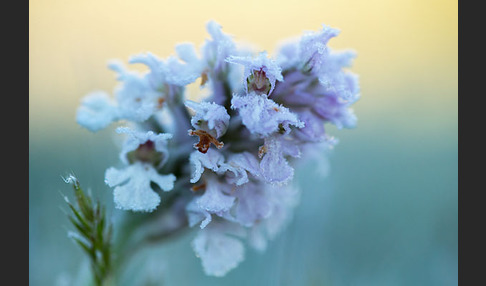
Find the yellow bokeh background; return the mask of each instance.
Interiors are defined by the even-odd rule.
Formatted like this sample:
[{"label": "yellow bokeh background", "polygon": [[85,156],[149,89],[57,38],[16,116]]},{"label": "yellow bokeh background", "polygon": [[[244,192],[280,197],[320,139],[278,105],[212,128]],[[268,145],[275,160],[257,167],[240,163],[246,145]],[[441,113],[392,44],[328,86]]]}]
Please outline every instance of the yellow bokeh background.
[{"label": "yellow bokeh background", "polygon": [[[349,0],[333,1],[292,0],[282,1],[232,1],[189,1],[185,0],[171,1],[150,0],[134,1],[109,0],[95,1],[29,0],[29,77],[31,126],[35,128],[58,128],[59,120],[74,120],[74,113],[81,97],[94,89],[102,89],[111,92],[115,84],[114,74],[106,68],[107,61],[116,58],[126,61],[128,57],[139,52],[150,51],[163,58],[173,54],[174,45],[181,42],[194,42],[199,48],[208,36],[204,26],[211,18],[221,24],[225,32],[234,35],[236,41],[252,43],[257,49],[272,52],[281,40],[301,35],[304,30],[317,30],[324,24],[341,29],[341,34],[329,42],[333,49],[352,48],[359,53],[352,70],[360,75],[363,99],[358,104],[367,110],[385,109],[409,101],[416,101],[419,105],[441,106],[446,105],[450,107],[456,105],[458,50],[457,1],[423,1],[417,0],[395,1],[372,0],[364,1]],[[410,88],[410,94],[401,97],[396,88],[405,89]],[[451,91],[448,95],[440,95],[442,90]],[[420,93],[414,86],[421,86]]]}]

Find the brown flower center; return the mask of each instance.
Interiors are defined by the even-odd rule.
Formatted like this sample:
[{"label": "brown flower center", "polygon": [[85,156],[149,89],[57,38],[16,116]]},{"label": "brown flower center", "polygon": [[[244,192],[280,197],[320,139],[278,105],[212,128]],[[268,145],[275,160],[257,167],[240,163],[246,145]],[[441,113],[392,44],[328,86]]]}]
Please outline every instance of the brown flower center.
[{"label": "brown flower center", "polygon": [[207,132],[203,130],[189,130],[189,135],[194,136],[198,136],[199,138],[199,142],[195,144],[194,143],[194,147],[198,149],[199,152],[203,153],[207,153],[211,143],[217,147],[219,149],[223,148],[224,143],[219,141],[210,134]]}]

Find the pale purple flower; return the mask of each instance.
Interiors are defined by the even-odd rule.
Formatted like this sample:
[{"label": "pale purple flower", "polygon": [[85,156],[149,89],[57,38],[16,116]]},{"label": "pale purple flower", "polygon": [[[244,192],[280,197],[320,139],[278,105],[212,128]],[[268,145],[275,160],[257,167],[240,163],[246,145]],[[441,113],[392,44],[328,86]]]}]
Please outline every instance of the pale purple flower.
[{"label": "pale purple flower", "polygon": [[[349,73],[343,73],[342,78],[348,84],[339,90],[330,86],[325,86],[321,83],[316,83],[310,79],[303,72],[295,71],[288,74],[284,83],[278,86],[274,93],[274,99],[289,107],[291,111],[297,114],[300,120],[312,125],[312,129],[319,127],[315,117],[316,115],[321,119],[322,123],[331,123],[335,125],[339,128],[351,128],[356,125],[357,119],[351,107],[351,106],[359,97],[359,86],[357,81],[357,77]],[[305,132],[310,131],[308,128]]]},{"label": "pale purple flower", "polygon": [[[118,128],[116,132],[125,134],[126,138],[121,147],[120,156],[123,167],[109,167],[105,173],[105,183],[114,189],[115,207],[126,210],[152,212],[161,204],[159,189],[165,192],[169,191],[167,204],[152,216],[157,227],[153,232],[181,229],[187,226],[197,228],[196,236],[192,242],[193,249],[202,262],[204,273],[213,276],[223,276],[244,260],[245,244],[262,252],[273,238],[285,228],[299,199],[299,192],[291,183],[299,161],[311,162],[322,175],[328,168],[327,154],[337,143],[337,139],[327,133],[329,123],[339,128],[353,128],[358,120],[351,106],[360,98],[359,77],[349,71],[356,54],[352,51],[333,51],[327,43],[339,34],[339,30],[325,26],[319,31],[305,33],[301,37],[285,43],[275,55],[270,56],[265,52],[255,53],[236,43],[230,35],[223,33],[220,25],[211,20],[206,27],[210,37],[205,41],[198,52],[192,42],[176,45],[174,54],[162,60],[149,52],[131,56],[129,64],[144,64],[148,69],[144,72],[128,70],[121,62],[113,61],[109,67],[117,73],[119,82],[112,97],[103,91],[91,93],[82,100],[76,115],[77,123],[92,131],[100,130],[119,120],[125,120],[134,129]],[[186,100],[186,86],[195,82],[200,77],[201,101]]]},{"label": "pale purple flower", "polygon": [[304,127],[304,122],[299,121],[298,117],[287,108],[282,105],[276,103],[265,95],[252,93],[242,96],[234,95],[231,101],[231,108],[237,110],[242,119],[243,124],[249,129],[251,133],[264,137],[268,136],[279,131],[282,134],[288,134],[291,130],[291,126],[297,127],[299,128]]},{"label": "pale purple flower", "polygon": [[261,173],[259,163],[257,157],[249,152],[241,152],[243,153],[230,154],[226,164],[225,163],[222,167],[228,171],[225,176],[228,183],[234,184],[238,186],[246,183],[252,178],[256,180],[261,180]]},{"label": "pale purple flower", "polygon": [[209,149],[207,153],[203,153],[195,151],[190,154],[189,161],[192,167],[192,175],[190,181],[192,183],[196,183],[201,177],[206,168],[214,172],[220,172],[221,165],[224,165],[225,158],[221,153],[213,149]]},{"label": "pale purple flower", "polygon": [[313,109],[317,115],[323,119],[332,123],[339,128],[350,128],[355,127],[357,122],[357,118],[354,113],[353,109],[349,108],[350,103],[338,97],[325,96],[317,99],[315,105]]},{"label": "pale purple flower", "polygon": [[293,134],[299,139],[306,142],[319,142],[325,140],[326,136],[323,119],[316,114],[310,109],[305,108],[300,110],[295,108],[294,110],[298,115],[300,120],[304,123],[304,127],[295,130]]},{"label": "pale purple flower", "polygon": [[194,116],[191,119],[191,124],[195,129],[199,130],[203,130],[209,133],[216,138],[221,137],[227,130],[230,118],[224,106],[219,105],[215,103],[209,102],[195,102],[188,99],[184,104],[195,112]]},{"label": "pale purple flower", "polygon": [[216,176],[206,176],[205,179],[205,185],[204,192],[196,201],[197,205],[203,210],[207,211],[208,213],[215,214],[221,216],[230,210],[234,203],[236,197],[230,196],[232,190],[232,186],[224,182],[220,182]]},{"label": "pale purple flower", "polygon": [[265,138],[265,144],[260,148],[260,153],[263,157],[260,163],[261,172],[264,178],[268,183],[280,185],[288,182],[293,178],[294,170],[287,160],[288,157],[293,157],[295,158],[300,157],[300,150],[290,137],[280,136],[274,136]]},{"label": "pale purple flower", "polygon": [[281,73],[281,68],[276,63],[276,62],[268,57],[266,52],[261,52],[257,57],[245,56],[247,57],[231,56],[226,59],[227,62],[235,64],[239,64],[244,66],[244,74],[245,86],[247,93],[254,92],[260,94],[265,94],[270,95],[275,87],[276,81],[283,81],[283,77]]},{"label": "pale purple flower", "polygon": [[202,49],[203,55],[207,65],[215,75],[227,72],[228,64],[224,61],[227,57],[236,53],[236,45],[233,40],[232,37],[222,32],[222,26],[213,21],[208,22],[206,27],[212,39],[210,40],[206,40],[205,44]]},{"label": "pale purple flower", "polygon": [[249,227],[256,223],[269,217],[272,210],[272,203],[269,192],[267,192],[261,183],[250,182],[236,188],[233,193],[237,200],[234,209],[234,217],[235,221],[244,226]]},{"label": "pale purple flower", "polygon": [[332,38],[338,35],[340,32],[339,30],[323,25],[322,31],[314,32],[308,32],[303,35],[299,43],[299,56],[304,61],[304,70],[311,70],[316,73],[320,72],[321,68],[325,66],[327,62],[329,51],[327,46],[327,42]]},{"label": "pale purple flower", "polygon": [[359,91],[358,77],[354,74],[342,69],[349,67],[353,58],[357,55],[352,51],[345,51],[343,52],[332,52],[330,53],[326,62],[320,69],[317,75],[321,84],[326,89],[322,92],[329,96],[337,97],[350,102],[354,102],[359,99]]},{"label": "pale purple flower", "polygon": [[222,32],[222,27],[217,23],[213,21],[209,21],[206,26],[207,30],[211,37],[210,39],[207,39],[201,49],[202,59],[204,67],[201,76],[201,86],[208,87],[210,88],[210,94],[209,101],[224,105],[227,100],[227,96],[231,94],[240,84],[237,80],[241,78],[241,71],[237,68],[225,61],[229,56],[240,56],[248,54],[245,50],[239,49],[234,41],[232,36]]},{"label": "pale purple flower", "polygon": [[195,112],[195,113],[191,120],[191,124],[196,130],[189,130],[189,135],[199,137],[199,141],[192,146],[202,153],[206,153],[212,143],[216,148],[221,149],[224,145],[224,143],[217,140],[220,137],[226,132],[229,123],[230,117],[224,107],[215,103],[207,102],[202,102],[198,103],[193,101],[188,100],[184,104]]}]

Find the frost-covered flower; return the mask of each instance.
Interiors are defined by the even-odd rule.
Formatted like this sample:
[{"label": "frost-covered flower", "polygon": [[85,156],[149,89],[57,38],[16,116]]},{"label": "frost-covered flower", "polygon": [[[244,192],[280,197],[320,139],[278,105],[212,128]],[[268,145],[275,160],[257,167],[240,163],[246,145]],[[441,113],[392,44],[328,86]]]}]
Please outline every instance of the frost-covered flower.
[{"label": "frost-covered flower", "polygon": [[322,31],[314,32],[308,32],[303,35],[300,41],[299,46],[299,54],[300,58],[304,60],[304,70],[311,70],[317,73],[320,73],[321,68],[325,67],[329,52],[327,45],[327,43],[330,39],[339,35],[340,31],[337,29],[333,28],[323,25]]},{"label": "frost-covered flower", "polygon": [[173,88],[182,87],[195,81],[200,75],[202,68],[202,63],[198,60],[194,46],[189,43],[176,45],[176,51],[179,58],[172,56],[168,57],[166,61],[161,60],[155,55],[149,52],[132,56],[129,61],[130,64],[138,63],[146,65],[151,70],[146,75],[147,78],[153,88],[153,89],[163,91],[172,96],[169,89],[171,87]]},{"label": "frost-covered flower", "polygon": [[243,124],[249,129],[251,133],[264,137],[268,136],[274,133],[278,132],[282,134],[289,134],[291,125],[299,128],[304,127],[304,123],[300,121],[297,116],[284,106],[276,103],[263,94],[259,94],[251,93],[251,94],[240,96],[234,95],[231,101],[231,108],[238,110],[238,112],[242,119]]},{"label": "frost-covered flower", "polygon": [[197,205],[206,212],[220,216],[229,211],[234,204],[235,198],[229,195],[232,190],[232,186],[224,182],[220,182],[217,177],[213,176],[206,176],[204,184],[204,193],[199,197],[196,200]]},{"label": "frost-covered flower", "polygon": [[300,157],[300,149],[290,137],[276,135],[265,139],[265,144],[260,149],[259,153],[262,158],[260,165],[261,171],[266,181],[273,184],[282,184],[286,183],[292,179],[294,174],[294,168],[288,163],[287,157],[293,157],[295,158]]},{"label": "frost-covered flower", "polygon": [[226,181],[230,183],[238,186],[249,182],[252,177],[255,180],[261,180],[261,171],[259,166],[259,162],[256,156],[249,152],[244,152],[240,153],[236,153],[230,154],[227,163],[222,167],[227,170],[226,175]]},{"label": "frost-covered flower", "polygon": [[218,75],[223,73],[227,71],[228,65],[225,61],[227,57],[236,53],[237,49],[236,45],[233,40],[232,37],[222,32],[222,28],[219,24],[214,21],[209,21],[206,27],[208,31],[212,38],[211,40],[206,40],[205,44],[202,51],[205,61],[207,65],[211,70],[212,74]]},{"label": "frost-covered flower", "polygon": [[[122,62],[117,60],[110,61],[109,68],[116,72],[120,84],[115,88],[113,100],[107,93],[97,92],[89,94],[81,101],[81,105],[77,112],[77,123],[94,132],[106,127],[111,123],[123,119],[135,122],[143,122],[162,109],[166,103],[174,104],[182,100],[181,96],[184,86],[196,80],[201,74],[202,66],[201,62],[191,63],[184,63],[172,56],[165,62],[151,53],[146,53],[133,56],[128,61],[132,64],[138,63],[146,65],[150,70],[145,73],[128,70]],[[195,54],[194,48],[190,45],[180,45],[178,50],[180,58],[188,61],[193,60]]]},{"label": "frost-covered flower", "polygon": [[174,186],[175,176],[171,174],[167,175],[160,175],[150,164],[141,162],[136,162],[121,170],[111,167],[105,171],[105,181],[109,187],[115,187],[114,192],[114,200],[117,208],[126,210],[151,212],[156,209],[160,202],[160,196],[151,188],[150,183],[154,182],[165,192],[172,190]]},{"label": "frost-covered flower", "polygon": [[224,107],[215,103],[203,102],[198,103],[193,101],[188,100],[184,104],[195,112],[195,114],[191,120],[191,124],[196,130],[189,130],[189,135],[199,137],[199,142],[193,146],[202,153],[206,153],[209,148],[211,143],[215,145],[218,149],[222,148],[224,144],[216,140],[223,135],[226,131],[229,123],[230,117]]},{"label": "frost-covered flower", "polygon": [[201,49],[203,68],[201,75],[201,86],[209,86],[211,91],[209,100],[218,104],[224,104],[227,99],[227,95],[236,84],[233,78],[238,77],[239,73],[238,69],[232,68],[234,67],[224,60],[231,55],[239,55],[242,53],[238,48],[231,35],[223,33],[221,25],[213,21],[209,21],[206,26],[207,30],[211,37],[210,39],[207,39]]},{"label": "frost-covered flower", "polygon": [[270,95],[274,88],[275,88],[276,80],[282,81],[283,77],[281,73],[281,69],[274,60],[268,58],[266,52],[262,52],[255,58],[249,56],[245,57],[230,56],[225,60],[231,63],[244,65],[244,78],[246,83],[245,86],[247,93],[254,92],[260,94],[265,94]]},{"label": "frost-covered flower", "polygon": [[152,131],[143,132],[139,131],[136,131],[126,127],[119,127],[115,131],[120,134],[126,134],[128,135],[125,141],[124,141],[120,155],[120,160],[127,165],[136,161],[147,162],[151,163],[156,167],[163,165],[168,159],[169,153],[167,147],[167,140],[172,139],[172,134],[164,133],[157,134]]},{"label": "frost-covered flower", "polygon": [[149,76],[136,71],[130,71],[119,61],[111,61],[109,67],[119,74],[117,78],[120,82],[120,83],[115,90],[115,96],[119,112],[119,119],[125,119],[137,122],[142,122],[146,120],[157,110],[161,108],[163,103],[165,100],[163,92],[157,88],[160,88],[152,83]]},{"label": "frost-covered flower", "polygon": [[152,131],[144,132],[134,131],[128,128],[118,128],[116,132],[128,134],[128,137],[124,143],[119,157],[126,167],[120,170],[112,167],[106,170],[105,177],[105,182],[111,187],[116,187],[114,190],[114,200],[117,208],[136,211],[144,211],[151,212],[160,204],[160,196],[151,188],[150,183],[154,181],[163,191],[169,191],[173,189],[176,178],[173,174],[165,175],[159,174],[156,169],[164,164],[168,159],[167,140],[173,137],[171,134],[156,134]]},{"label": "frost-covered flower", "polygon": [[193,169],[192,175],[190,181],[192,183],[196,183],[201,177],[206,168],[213,171],[213,172],[218,173],[224,164],[224,156],[220,153],[210,148],[207,153],[197,152],[193,152],[190,154],[189,161]]},{"label": "frost-covered flower", "polygon": [[95,132],[102,129],[107,127],[111,123],[119,117],[118,112],[119,112],[115,102],[108,94],[102,91],[96,91],[98,92],[93,92],[84,97],[81,102],[81,105],[78,109],[76,117],[77,123],[91,131]]},{"label": "frost-covered flower", "polygon": [[[113,97],[102,91],[94,92],[82,99],[76,118],[78,123],[91,131],[98,131],[119,120],[126,120],[134,128],[117,128],[116,132],[127,135],[120,152],[121,168],[110,167],[106,170],[105,181],[114,191],[115,207],[126,210],[154,212],[157,228],[150,231],[155,237],[160,237],[187,226],[194,227],[196,232],[192,247],[199,258],[207,275],[223,276],[245,259],[245,244],[262,252],[272,239],[285,228],[299,199],[300,191],[292,182],[299,161],[313,159],[319,171],[327,168],[325,154],[339,141],[326,132],[330,123],[338,128],[353,128],[358,120],[351,106],[361,97],[358,76],[348,71],[356,54],[352,51],[334,51],[328,45],[331,39],[339,34],[339,30],[325,26],[318,31],[305,33],[300,38],[286,43],[271,57],[265,52],[256,53],[236,44],[233,37],[223,32],[220,25],[211,20],[206,27],[210,36],[198,51],[191,42],[176,45],[175,53],[164,60],[149,52],[136,55],[129,59],[130,64],[143,64],[149,69],[143,73],[128,70],[120,61],[111,62],[110,68],[117,72],[119,82]],[[186,100],[184,88],[199,78],[203,95],[201,100]],[[161,202],[161,191],[168,192],[165,206],[157,208]]]}]

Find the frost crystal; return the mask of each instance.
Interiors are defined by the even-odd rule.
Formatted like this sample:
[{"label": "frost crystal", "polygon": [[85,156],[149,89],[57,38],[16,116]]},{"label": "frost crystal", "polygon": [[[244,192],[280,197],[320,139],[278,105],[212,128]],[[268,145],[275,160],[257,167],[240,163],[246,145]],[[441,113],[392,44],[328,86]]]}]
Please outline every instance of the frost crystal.
[{"label": "frost crystal", "polygon": [[[75,118],[80,125],[94,132],[121,120],[128,121],[131,127],[116,128],[116,132],[125,135],[125,141],[121,145],[120,159],[122,166],[107,168],[105,175],[106,184],[113,188],[115,207],[125,210],[151,212],[164,217],[178,218],[167,223],[170,228],[197,227],[197,234],[191,244],[207,275],[222,276],[235,267],[244,259],[245,241],[254,249],[263,251],[267,245],[288,223],[300,194],[297,187],[291,184],[298,162],[311,157],[321,168],[326,164],[325,152],[337,144],[337,139],[327,133],[326,123],[334,125],[339,129],[356,127],[357,118],[351,106],[361,97],[358,76],[348,71],[356,54],[352,51],[333,51],[327,43],[339,34],[339,30],[326,26],[316,32],[305,32],[299,40],[287,42],[271,57],[264,51],[250,51],[236,44],[233,37],[223,32],[220,25],[212,21],[207,24],[208,38],[198,51],[192,43],[183,43],[176,46],[174,54],[163,60],[150,52],[132,56],[127,63],[144,65],[149,69],[143,73],[129,70],[121,61],[111,61],[109,67],[116,72],[119,83],[114,90],[113,97],[102,91],[93,92],[83,98]],[[196,101],[186,99],[185,87],[198,80],[207,95]],[[162,208],[158,206],[164,201],[168,203]],[[74,179],[69,177],[65,180],[72,183]]]}]

